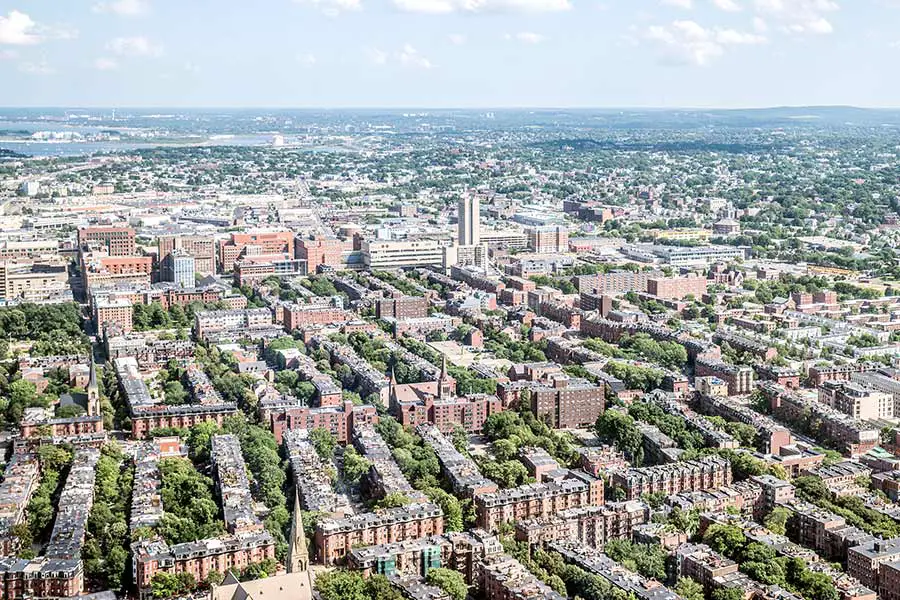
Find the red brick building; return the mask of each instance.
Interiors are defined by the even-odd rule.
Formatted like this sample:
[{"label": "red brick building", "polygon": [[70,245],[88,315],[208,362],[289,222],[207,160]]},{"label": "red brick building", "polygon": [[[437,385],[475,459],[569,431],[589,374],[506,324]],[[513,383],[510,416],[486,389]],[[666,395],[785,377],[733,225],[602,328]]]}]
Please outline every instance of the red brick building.
[{"label": "red brick building", "polygon": [[625,491],[627,500],[639,499],[643,494],[652,493],[676,494],[685,491],[706,490],[731,485],[732,475],[730,462],[715,455],[695,460],[642,468],[634,468],[624,472],[616,472],[612,474],[611,485],[620,487]]},{"label": "red brick building", "polygon": [[293,304],[284,307],[284,328],[288,332],[314,325],[328,325],[348,322],[353,319],[353,315],[347,311],[336,307],[326,306],[304,305]]},{"label": "red brick building", "polygon": [[191,574],[197,582],[205,581],[210,574],[216,572],[224,575],[230,571],[239,571],[252,564],[275,558],[275,545],[271,535],[265,532],[235,536],[227,535],[222,537],[178,544],[170,547],[161,540],[148,540],[136,542],[132,546],[135,583],[142,599],[150,597],[150,587],[153,577],[158,573],[174,574],[185,573]]},{"label": "red brick building", "polygon": [[344,402],[342,406],[325,406],[312,408],[295,403],[260,405],[260,420],[268,424],[278,443],[282,442],[284,430],[304,429],[309,430],[319,428],[324,429],[332,433],[338,442],[345,443],[350,439],[351,432],[355,424],[364,423],[376,423],[378,419],[375,407],[371,406],[355,406],[350,402]]},{"label": "red brick building", "polygon": [[398,298],[392,298],[380,299],[376,302],[375,309],[376,317],[380,319],[387,317],[397,319],[424,318],[428,316],[428,310],[429,304],[427,299],[423,297],[411,296],[402,296]]},{"label": "red brick building", "polygon": [[[565,479],[561,481],[527,484],[519,487],[475,496],[476,525],[490,532],[496,532],[502,524],[534,518],[547,518],[564,510],[582,507],[590,505],[590,485],[578,479]],[[599,504],[603,501],[601,492]]]},{"label": "red brick building", "polygon": [[136,252],[136,241],[135,230],[130,227],[97,226],[78,229],[78,243],[80,247],[90,243],[100,243],[106,249],[110,256],[133,256]]},{"label": "red brick building", "polygon": [[219,247],[219,264],[223,273],[233,272],[236,261],[245,254],[287,254],[292,257],[295,255],[294,246],[294,234],[289,231],[259,231],[248,233],[232,233],[230,239],[221,243]]},{"label": "red brick building", "polygon": [[436,504],[424,503],[358,514],[339,519],[331,518],[320,519],[316,526],[315,537],[316,555],[319,561],[327,565],[332,565],[349,553],[352,548],[359,546],[368,546],[414,540],[443,533],[443,512]]},{"label": "red brick building", "polygon": [[314,271],[320,265],[337,270],[341,270],[343,262],[342,255],[345,250],[349,250],[349,244],[338,239],[319,236],[314,236],[310,239],[297,238],[295,254],[297,258],[306,260],[310,271]]},{"label": "red brick building", "polygon": [[707,290],[707,279],[704,277],[679,277],[673,278],[661,277],[647,278],[647,293],[654,296],[664,299],[679,300],[689,295],[699,299]]},{"label": "red brick building", "polygon": [[214,274],[216,267],[216,250],[214,237],[208,236],[192,235],[180,236],[159,236],[157,243],[158,249],[158,257],[160,261],[175,250],[182,250],[195,259],[194,265],[196,272],[204,276]]}]

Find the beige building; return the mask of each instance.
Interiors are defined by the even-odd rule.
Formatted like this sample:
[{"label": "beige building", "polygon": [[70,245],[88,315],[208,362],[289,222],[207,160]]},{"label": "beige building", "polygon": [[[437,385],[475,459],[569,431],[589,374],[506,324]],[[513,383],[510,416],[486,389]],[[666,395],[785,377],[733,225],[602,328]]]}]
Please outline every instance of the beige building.
[{"label": "beige building", "polygon": [[819,402],[859,420],[868,420],[891,419],[895,416],[893,395],[888,393],[875,390],[855,382],[828,381],[819,386],[818,395]]},{"label": "beige building", "polygon": [[0,261],[0,299],[22,299],[32,301],[48,299],[69,291],[67,267],[63,265],[38,264],[27,261]]}]

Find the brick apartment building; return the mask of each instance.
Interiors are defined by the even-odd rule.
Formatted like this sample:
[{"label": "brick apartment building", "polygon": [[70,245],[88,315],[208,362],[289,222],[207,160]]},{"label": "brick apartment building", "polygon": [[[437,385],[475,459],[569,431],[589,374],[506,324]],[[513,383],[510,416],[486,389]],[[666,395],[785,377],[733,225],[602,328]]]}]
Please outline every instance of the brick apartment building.
[{"label": "brick apartment building", "polygon": [[135,230],[131,227],[96,226],[78,229],[78,243],[80,248],[88,244],[98,243],[104,247],[110,256],[132,256],[136,254],[136,241]]},{"label": "brick apartment building", "polygon": [[573,329],[579,329],[582,315],[581,309],[564,304],[555,302],[541,302],[538,306],[538,314],[546,318],[563,324],[567,327]]},{"label": "brick apartment building", "polygon": [[647,292],[649,278],[660,276],[659,272],[619,270],[593,275],[575,276],[573,282],[581,293],[586,293],[602,295],[613,295],[631,292]]},{"label": "brick apartment building", "polygon": [[315,325],[329,325],[349,322],[355,318],[353,314],[341,308],[330,306],[292,304],[284,307],[284,329],[289,332]]},{"label": "brick apartment building", "polygon": [[895,587],[900,581],[900,576],[897,561],[900,561],[900,538],[886,539],[874,539],[849,549],[847,555],[847,572],[858,580],[863,585],[878,592],[880,598],[896,598],[900,588]]},{"label": "brick apartment building", "polygon": [[679,300],[691,295],[698,300],[706,293],[708,280],[704,277],[652,277],[647,279],[647,293],[662,299],[673,300]]},{"label": "brick apartment building", "polygon": [[700,377],[715,376],[727,383],[729,396],[749,394],[753,391],[754,372],[751,367],[726,363],[718,359],[698,357],[695,363],[695,376]]},{"label": "brick apartment building", "polygon": [[515,522],[515,532],[516,540],[528,543],[530,547],[539,547],[556,540],[574,540],[583,546],[602,549],[608,541],[618,539],[631,539],[634,528],[638,525],[649,522],[650,508],[641,501],[609,503],[602,506],[591,506],[566,510],[542,519],[528,519]]},{"label": "brick apartment building", "polygon": [[[475,496],[476,520],[477,526],[491,532],[496,531],[505,523],[535,518],[547,518],[561,511],[590,505],[590,485],[578,478],[571,478],[558,481],[528,484],[514,488],[481,495]],[[601,492],[598,504],[603,502]]]},{"label": "brick apartment building", "polygon": [[407,505],[403,507],[378,510],[374,512],[361,513],[342,518],[325,518],[318,521],[315,533],[315,545],[317,560],[326,565],[333,565],[349,553],[354,547],[384,544],[414,540],[443,533],[443,513],[437,505],[429,503]]},{"label": "brick apartment building", "polygon": [[547,419],[552,428],[574,428],[593,425],[604,409],[605,401],[605,385],[595,385],[584,379],[571,377],[558,373],[550,375],[540,381],[515,381],[499,383],[497,389],[498,396],[506,407],[518,403],[524,390],[529,390],[531,411],[540,419]]},{"label": "brick apartment building", "polygon": [[515,558],[505,554],[490,557],[480,563],[479,587],[484,598],[491,600],[566,600],[566,596],[561,595],[542,582]]},{"label": "brick apartment building", "polygon": [[153,257],[145,256],[109,256],[99,253],[88,253],[82,255],[82,272],[85,289],[90,289],[97,286],[125,284],[134,284],[145,287],[150,287]]},{"label": "brick apartment building", "polygon": [[527,230],[528,244],[529,249],[538,254],[551,254],[564,253],[568,251],[569,233],[565,227],[557,225],[549,225],[530,228]]},{"label": "brick apartment building", "polygon": [[826,381],[850,381],[853,374],[858,373],[875,372],[882,366],[875,363],[853,363],[855,364],[843,365],[810,366],[808,374],[810,385],[814,387],[819,387]]},{"label": "brick apartment building", "polygon": [[428,316],[429,303],[426,297],[408,296],[402,296],[398,298],[387,298],[377,300],[375,306],[375,313],[377,318],[411,319],[424,318]]},{"label": "brick apartment building", "polygon": [[364,423],[376,423],[378,419],[375,407],[370,405],[354,406],[352,402],[343,402],[339,405],[331,405],[316,407],[309,407],[301,403],[296,399],[277,399],[270,402],[260,402],[260,421],[266,423],[280,444],[285,431],[300,429],[310,430],[320,428],[331,432],[339,443],[349,442],[354,427]]},{"label": "brick apartment building", "polygon": [[130,300],[123,298],[121,299],[107,299],[94,302],[93,309],[93,322],[98,333],[101,333],[105,327],[111,324],[115,325],[124,333],[130,333],[133,329],[133,306]]},{"label": "brick apartment building", "polygon": [[114,365],[121,390],[128,408],[132,426],[132,435],[139,440],[145,437],[155,428],[188,428],[202,422],[213,421],[221,426],[227,416],[235,414],[239,410],[236,405],[224,402],[212,386],[207,376],[194,366],[186,371],[187,387],[193,395],[195,402],[190,404],[176,405],[166,405],[151,395],[148,387],[141,377],[137,362],[132,356],[114,359]]},{"label": "brick apartment building", "polygon": [[701,584],[707,593],[721,586],[721,582],[726,576],[739,573],[739,564],[715,552],[705,544],[685,544],[678,548],[676,552],[678,573],[679,577],[689,577]]},{"label": "brick apartment building", "polygon": [[132,545],[133,561],[133,570],[140,597],[144,599],[152,597],[151,584],[153,577],[158,573],[190,573],[197,582],[206,580],[211,573],[225,574],[231,571],[241,570],[252,564],[275,558],[275,544],[271,535],[266,532],[236,535],[226,535],[219,537],[169,546],[161,540],[143,540]]},{"label": "brick apartment building", "polygon": [[730,461],[717,456],[711,456],[691,461],[660,465],[652,467],[634,468],[624,472],[612,473],[611,482],[612,487],[621,487],[625,492],[627,500],[639,499],[643,494],[652,493],[676,494],[683,491],[706,490],[729,485],[733,482]]}]

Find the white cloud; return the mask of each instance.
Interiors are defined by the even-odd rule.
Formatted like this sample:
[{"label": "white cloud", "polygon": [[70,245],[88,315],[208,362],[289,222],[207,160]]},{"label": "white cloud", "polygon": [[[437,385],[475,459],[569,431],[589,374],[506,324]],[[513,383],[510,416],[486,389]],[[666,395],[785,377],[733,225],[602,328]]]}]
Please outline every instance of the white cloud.
[{"label": "white cloud", "polygon": [[144,36],[137,36],[135,37],[120,37],[112,40],[106,45],[107,49],[118,55],[124,56],[143,57],[160,57],[163,53],[163,46],[154,43]]},{"label": "white cloud", "polygon": [[19,55],[17,51],[13,50],[0,50],[0,60],[9,60],[13,59],[18,58]]},{"label": "white cloud", "polygon": [[727,12],[738,12],[742,10],[741,6],[734,0],[712,0],[713,5],[720,10]]},{"label": "white cloud", "polygon": [[112,58],[106,57],[100,57],[94,60],[93,65],[94,69],[101,71],[110,71],[118,69],[118,62]]},{"label": "white cloud", "polygon": [[705,66],[724,55],[727,46],[764,44],[767,40],[764,36],[730,29],[706,28],[693,21],[679,20],[665,26],[652,26],[646,31],[645,38],[661,45],[665,50],[664,62],[672,64],[689,64]]},{"label": "white cloud", "polygon": [[509,41],[514,40],[526,44],[531,44],[531,45],[540,43],[548,39],[544,35],[532,32],[521,32],[513,34],[506,34],[503,38]]},{"label": "white cloud", "polygon": [[365,51],[369,61],[374,65],[378,66],[382,66],[388,63],[389,54],[377,48],[367,48]]},{"label": "white cloud", "polygon": [[756,31],[760,33],[764,33],[768,31],[768,25],[766,21],[760,17],[754,17],[753,22],[753,26]]},{"label": "white cloud", "polygon": [[19,70],[22,72],[35,75],[49,75],[57,72],[45,61],[43,60],[39,62],[24,62],[19,65]]},{"label": "white cloud", "polygon": [[782,31],[793,34],[827,34],[833,32],[833,24],[824,16],[828,13],[839,10],[839,4],[833,0],[755,0],[755,6],[759,16],[776,23]]},{"label": "white cloud", "polygon": [[11,10],[6,17],[0,15],[0,44],[17,45],[26,45],[38,43],[41,39],[37,32],[37,24],[26,14],[15,10]]},{"label": "white cloud", "polygon": [[295,3],[307,5],[320,11],[327,16],[331,17],[335,17],[342,13],[361,10],[361,0],[294,0]]},{"label": "white cloud", "polygon": [[535,13],[556,12],[569,10],[572,6],[569,0],[393,0],[395,7],[403,11],[428,14],[473,13]]},{"label": "white cloud", "polygon": [[144,0],[117,0],[109,2],[97,2],[92,8],[93,11],[99,13],[110,13],[122,16],[132,17],[145,15],[150,11],[149,4]]},{"label": "white cloud", "polygon": [[689,10],[693,8],[693,0],[660,0],[661,4],[663,5],[681,9],[685,10]]},{"label": "white cloud", "polygon": [[429,59],[424,57],[411,45],[407,43],[403,47],[397,54],[396,57],[401,65],[408,67],[423,69],[430,69],[434,66]]},{"label": "white cloud", "polygon": [[434,68],[435,65],[427,58],[422,55],[417,49],[407,42],[401,49],[393,53],[372,47],[365,49],[365,53],[369,62],[375,66],[398,65],[405,67],[426,70]]},{"label": "white cloud", "polygon": [[308,68],[314,66],[318,62],[317,58],[314,54],[310,53],[305,53],[303,54],[298,54],[296,58],[297,62],[303,66]]},{"label": "white cloud", "polygon": [[467,36],[463,34],[448,34],[448,39],[451,44],[459,46],[467,43]]}]

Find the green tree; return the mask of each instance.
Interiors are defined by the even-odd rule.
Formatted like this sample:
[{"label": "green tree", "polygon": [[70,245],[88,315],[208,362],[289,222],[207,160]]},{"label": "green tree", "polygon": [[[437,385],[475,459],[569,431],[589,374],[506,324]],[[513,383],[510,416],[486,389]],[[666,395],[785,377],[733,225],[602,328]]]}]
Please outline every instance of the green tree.
[{"label": "green tree", "polygon": [[358,485],[360,480],[369,470],[372,464],[370,461],[363,457],[351,446],[347,446],[343,454],[343,474],[345,480]]},{"label": "green tree", "polygon": [[360,574],[342,570],[337,570],[317,575],[314,586],[323,600],[371,600],[368,595],[366,583]]},{"label": "green tree", "polygon": [[704,542],[717,552],[729,557],[736,556],[745,543],[744,535],[741,529],[735,526],[723,524],[714,524],[707,529],[704,535]]},{"label": "green tree", "polygon": [[328,430],[321,428],[315,428],[309,431],[309,440],[315,448],[317,452],[324,460],[329,461],[333,459],[337,441],[333,434]]},{"label": "green tree", "polygon": [[775,507],[765,519],[763,525],[775,534],[784,535],[786,530],[786,524],[791,514],[789,510],[783,507]]},{"label": "green tree", "polygon": [[468,589],[463,576],[460,572],[445,568],[435,568],[428,571],[426,578],[426,582],[441,589],[449,595],[451,600],[466,600],[468,593]]},{"label": "green tree", "polygon": [[744,600],[744,593],[742,589],[738,587],[721,587],[714,589],[711,595],[711,600]]},{"label": "green tree", "polygon": [[703,586],[694,579],[686,577],[679,578],[674,590],[683,600],[704,600],[704,593]]}]

